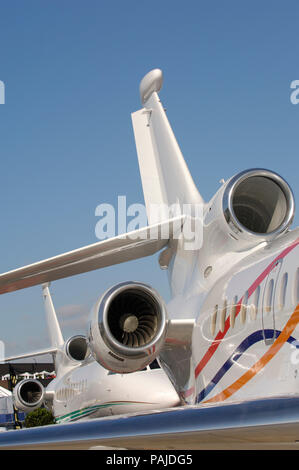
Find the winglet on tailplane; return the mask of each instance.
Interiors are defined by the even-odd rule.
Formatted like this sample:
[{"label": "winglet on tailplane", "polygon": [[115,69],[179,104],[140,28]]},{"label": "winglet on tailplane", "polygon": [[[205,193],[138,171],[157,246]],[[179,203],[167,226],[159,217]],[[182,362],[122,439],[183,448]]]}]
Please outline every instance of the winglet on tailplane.
[{"label": "winglet on tailplane", "polygon": [[162,86],[163,79],[162,70],[154,69],[143,78],[140,84],[140,90],[141,100],[144,107],[140,110],[132,114],[132,119],[143,189],[149,224],[163,221],[163,215],[157,221],[157,213],[153,214],[153,205],[165,205],[169,207],[175,204],[203,205],[203,200],[195,185],[170,125],[163,107],[159,98],[158,93]]}]

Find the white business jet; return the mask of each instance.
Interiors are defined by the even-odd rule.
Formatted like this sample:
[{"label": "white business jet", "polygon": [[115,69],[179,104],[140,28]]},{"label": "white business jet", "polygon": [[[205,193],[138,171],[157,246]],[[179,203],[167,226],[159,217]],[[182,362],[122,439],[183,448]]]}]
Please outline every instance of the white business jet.
[{"label": "white business jet", "polygon": [[[25,379],[17,383],[13,391],[13,397],[16,408],[21,411],[30,412],[44,405],[52,411],[55,418],[56,423],[62,423],[98,417],[172,407],[180,404],[180,399],[173,386],[165,373],[155,361],[134,374],[117,374],[103,367],[92,357],[86,336],[80,335],[74,336],[64,341],[52,300],[48,284],[43,284],[42,288],[46,314],[46,318],[51,344],[50,348],[21,355],[6,358],[6,361],[13,361],[46,354],[51,354],[54,358],[56,376],[45,389],[38,379]],[[147,320],[147,308],[142,304],[138,306],[142,313],[141,320],[144,324],[143,330],[147,332],[152,328],[151,322]],[[124,330],[129,329],[127,320]]]},{"label": "white business jet", "polygon": [[[93,424],[84,428],[78,423],[65,428],[65,435],[58,439],[49,428],[44,436],[48,446],[70,445],[83,439],[86,446],[96,443],[122,445],[131,448],[158,446],[162,448],[195,448],[217,446],[297,446],[299,438],[299,382],[297,350],[299,335],[299,229],[290,230],[295,210],[293,193],[285,180],[273,171],[256,168],[243,171],[224,182],[210,202],[204,202],[191,176],[173,133],[158,95],[162,85],[162,72],[156,68],[144,77],[140,85],[142,109],[132,114],[134,133],[149,225],[132,233],[110,239],[0,275],[0,293],[5,293],[153,254],[160,251],[159,265],[168,272],[172,296],[167,308],[157,292],[141,282],[126,282],[112,287],[100,296],[92,309],[87,338],[92,357],[110,372],[122,374],[134,372],[146,367],[157,357],[182,400],[182,406],[171,410],[129,417],[125,420],[92,420]],[[38,445],[42,436],[22,433],[22,445]],[[0,440],[0,445],[13,446],[15,437],[11,434],[8,441]],[[74,378],[74,393],[80,381]],[[159,211],[152,208],[165,208]]]}]

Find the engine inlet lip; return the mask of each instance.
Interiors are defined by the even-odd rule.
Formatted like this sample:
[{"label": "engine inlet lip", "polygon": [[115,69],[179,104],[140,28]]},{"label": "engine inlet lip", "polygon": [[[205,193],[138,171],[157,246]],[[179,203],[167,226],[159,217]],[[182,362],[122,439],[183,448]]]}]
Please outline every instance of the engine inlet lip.
[{"label": "engine inlet lip", "polygon": [[[271,240],[285,231],[290,225],[294,217],[295,209],[295,204],[293,192],[287,182],[278,174],[269,170],[261,168],[253,168],[255,169],[245,170],[232,177],[229,181],[225,189],[222,202],[224,218],[234,233],[238,235],[239,233],[244,232],[267,241]],[[257,233],[250,230],[241,223],[236,216],[233,206],[233,198],[235,191],[239,185],[241,183],[248,178],[256,176],[263,177],[270,179],[278,185],[282,191],[286,199],[287,209],[286,214],[282,222],[278,228],[268,233]]]},{"label": "engine inlet lip", "polygon": [[[44,389],[40,381],[36,379],[29,379],[21,382],[20,381],[20,385],[17,391],[17,396],[20,402],[25,406],[29,408],[33,408],[39,405],[43,402],[43,399]],[[26,383],[33,383],[37,384],[39,389],[40,389],[41,395],[38,401],[33,403],[28,402],[22,397],[21,392],[22,389],[24,385],[28,384]]]},{"label": "engine inlet lip", "polygon": [[[117,285],[117,289],[115,286],[108,290],[105,295],[100,304],[98,312],[98,325],[105,343],[108,348],[112,349],[115,353],[119,352],[127,356],[137,355],[144,356],[146,351],[150,349],[160,341],[164,336],[166,331],[165,324],[166,326],[167,317],[165,305],[163,300],[155,289],[148,285],[138,282],[128,281]],[[142,295],[143,293],[149,297],[157,307],[159,314],[159,320],[158,318],[159,325],[155,337],[145,345],[133,348],[126,346],[115,339],[111,332],[109,325],[108,316],[109,308],[115,297],[124,292],[130,292],[139,291]]]},{"label": "engine inlet lip", "polygon": [[[88,358],[91,354],[89,346],[87,340],[86,336],[79,334],[71,337],[67,340],[64,347],[65,353],[67,356],[69,360],[76,362],[82,362]],[[84,340],[86,344],[86,354],[85,359],[78,359],[74,358],[70,352],[71,343],[77,340]]]}]

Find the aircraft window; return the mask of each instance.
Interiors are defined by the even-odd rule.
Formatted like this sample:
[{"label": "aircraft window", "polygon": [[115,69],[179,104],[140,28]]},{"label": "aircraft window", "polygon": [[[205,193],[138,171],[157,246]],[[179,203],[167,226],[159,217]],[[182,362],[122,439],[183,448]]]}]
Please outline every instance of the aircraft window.
[{"label": "aircraft window", "polygon": [[236,296],[235,296],[233,302],[233,303],[230,310],[230,324],[233,329],[235,325],[236,310],[237,310],[238,297]]},{"label": "aircraft window", "polygon": [[259,301],[260,295],[260,285],[258,285],[253,294],[252,298],[252,302],[250,306],[250,313],[251,319],[254,321],[256,319],[257,315]]},{"label": "aircraft window", "polygon": [[296,276],[295,277],[294,294],[295,301],[294,302],[296,305],[299,301],[299,268],[297,268]]},{"label": "aircraft window", "polygon": [[241,323],[244,324],[245,324],[246,320],[247,307],[248,301],[248,291],[247,291],[244,297],[241,307],[240,313]]},{"label": "aircraft window", "polygon": [[244,324],[246,320],[246,304],[245,306],[242,302],[240,309],[240,314],[241,324]]},{"label": "aircraft window", "polygon": [[274,284],[274,279],[271,279],[269,283],[268,283],[266,295],[265,311],[268,312],[270,312],[272,307],[272,303]]},{"label": "aircraft window", "polygon": [[227,310],[227,300],[225,299],[221,312],[220,319],[220,331],[223,332],[224,332],[225,327],[225,323]]},{"label": "aircraft window", "polygon": [[218,305],[216,305],[214,309],[214,311],[211,317],[211,334],[214,336],[216,328],[217,315],[218,311]]},{"label": "aircraft window", "polygon": [[282,278],[281,283],[279,297],[279,308],[280,310],[284,308],[286,299],[286,295],[288,280],[288,274],[289,273],[285,272]]}]

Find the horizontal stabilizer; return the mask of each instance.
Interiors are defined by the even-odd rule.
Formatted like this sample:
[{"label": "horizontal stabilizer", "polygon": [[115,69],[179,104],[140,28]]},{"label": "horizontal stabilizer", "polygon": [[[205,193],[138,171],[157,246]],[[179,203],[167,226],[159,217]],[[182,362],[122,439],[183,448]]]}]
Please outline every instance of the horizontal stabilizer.
[{"label": "horizontal stabilizer", "polygon": [[54,354],[57,352],[57,348],[47,348],[49,349],[45,349],[37,351],[26,353],[19,355],[18,355],[7,357],[2,361],[4,362],[9,362],[17,360],[20,360],[28,358],[40,356],[50,354]]},{"label": "horizontal stabilizer", "polygon": [[11,292],[21,289],[87,272],[101,268],[148,256],[153,254],[163,248],[173,236],[175,231],[180,231],[183,221],[183,217],[177,217],[155,225],[145,227],[138,230],[102,241],[44,260],[8,272],[0,275],[0,294]]}]

